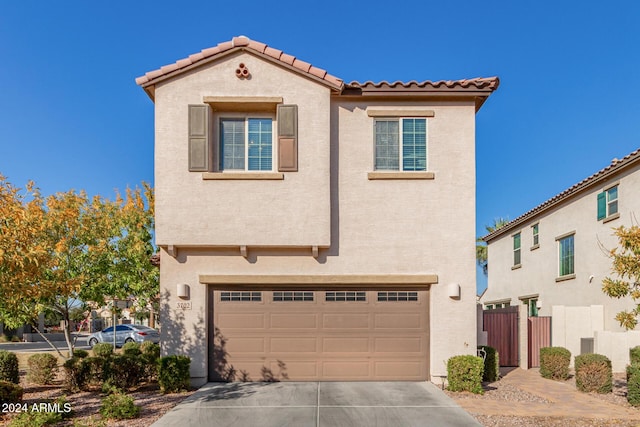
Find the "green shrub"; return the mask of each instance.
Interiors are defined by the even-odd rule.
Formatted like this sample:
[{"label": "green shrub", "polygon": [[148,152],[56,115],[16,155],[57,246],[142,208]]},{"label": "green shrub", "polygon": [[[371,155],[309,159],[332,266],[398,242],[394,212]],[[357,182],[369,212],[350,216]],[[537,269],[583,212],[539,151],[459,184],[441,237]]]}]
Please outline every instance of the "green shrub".
[{"label": "green shrub", "polygon": [[630,364],[633,365],[640,364],[640,346],[635,346],[637,347],[630,348],[629,352],[630,360]]},{"label": "green shrub", "polygon": [[636,363],[627,366],[626,370],[627,388],[628,388],[627,395],[627,399],[629,403],[633,406],[640,406],[640,364]]},{"label": "green shrub", "polygon": [[485,354],[484,362],[483,381],[488,382],[494,382],[499,380],[499,355],[496,349],[492,347],[488,346],[479,346],[477,349],[484,350]]},{"label": "green shrub", "polygon": [[135,342],[128,342],[123,345],[122,350],[123,354],[131,356],[137,356],[141,354],[142,353],[140,349],[140,344],[139,344]]},{"label": "green shrub", "polygon": [[99,357],[107,358],[113,355],[114,351],[113,345],[105,342],[106,343],[100,343],[96,344],[93,348],[94,356]]},{"label": "green shrub", "polygon": [[158,381],[160,388],[163,393],[167,393],[178,392],[182,390],[188,390],[190,385],[190,358],[182,355],[173,355],[160,358],[159,360]]},{"label": "green shrub", "polygon": [[9,424],[9,427],[39,427],[58,423],[62,421],[62,415],[57,412],[46,412],[30,411],[20,413],[19,415],[13,418]]},{"label": "green shrub", "polygon": [[58,410],[50,410],[48,406],[46,410],[38,411],[33,411],[23,412],[11,420],[9,427],[38,427],[48,425],[56,424],[72,416],[71,406],[64,396],[62,396],[54,400],[49,400],[42,402],[38,402],[38,404],[55,404],[57,409]]},{"label": "green shrub", "polygon": [[131,397],[121,393],[110,394],[110,395],[103,399],[100,411],[100,413],[104,418],[111,419],[119,419],[117,420],[136,418],[139,414],[140,410],[141,409],[134,404],[134,399]]},{"label": "green shrub", "polygon": [[584,354],[575,357],[575,370],[576,386],[578,390],[585,392],[595,392],[603,394],[612,392],[612,367],[611,362],[606,356],[599,354]]},{"label": "green shrub", "polygon": [[27,380],[33,383],[43,385],[51,384],[55,378],[58,371],[58,359],[49,353],[40,353],[32,355],[28,359],[28,364],[29,370],[27,376]]},{"label": "green shrub", "polygon": [[22,401],[23,393],[23,389],[17,384],[8,381],[0,380],[0,402],[5,403],[19,403]]},{"label": "green shrub", "polygon": [[569,376],[569,366],[571,358],[571,354],[570,351],[562,347],[544,347],[540,349],[540,373],[542,377],[557,380],[566,380]]},{"label": "green shrub", "polygon": [[7,381],[17,384],[19,383],[19,376],[18,359],[16,354],[6,351],[0,349],[0,380]]},{"label": "green shrub", "polygon": [[484,365],[482,358],[476,356],[466,355],[456,356],[449,359],[447,363],[448,387],[449,391],[469,391],[476,394],[483,394],[482,384],[482,380]]},{"label": "green shrub", "polygon": [[139,357],[141,358],[143,369],[143,376],[144,380],[149,381],[153,381],[157,379],[158,369],[158,363],[160,356],[160,349],[159,345],[148,341],[146,341],[141,344],[140,349],[142,353]]},{"label": "green shrub", "polygon": [[143,374],[143,369],[142,362],[139,357],[124,355],[115,355],[105,361],[103,375],[104,383],[119,389],[125,390],[138,385],[141,381]]},{"label": "green shrub", "polygon": [[83,349],[75,349],[73,352],[73,357],[75,357],[83,359],[89,356],[89,352]]},{"label": "green shrub", "polygon": [[160,357],[160,346],[157,344],[150,341],[145,341],[140,345],[140,349],[143,355],[147,355],[155,357],[156,359]]},{"label": "green shrub", "polygon": [[75,357],[69,359],[64,362],[63,367],[65,373],[64,384],[68,391],[77,392],[85,388],[85,385],[87,377],[82,363],[83,359]]},{"label": "green shrub", "polygon": [[80,368],[83,376],[82,389],[86,389],[88,387],[94,387],[101,386],[103,382],[104,372],[104,366],[107,362],[104,358],[98,357],[88,357],[80,360],[81,365]]}]

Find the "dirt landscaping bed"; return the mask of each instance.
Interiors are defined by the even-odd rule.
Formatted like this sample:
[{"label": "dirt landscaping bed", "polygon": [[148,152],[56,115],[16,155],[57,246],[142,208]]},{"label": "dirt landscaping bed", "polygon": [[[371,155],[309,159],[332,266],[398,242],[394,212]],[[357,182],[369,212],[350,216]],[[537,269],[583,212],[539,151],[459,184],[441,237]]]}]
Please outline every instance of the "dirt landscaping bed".
[{"label": "dirt landscaping bed", "polygon": [[[149,426],[184,399],[191,395],[194,391],[171,394],[161,394],[157,384],[145,384],[129,393],[135,400],[135,404],[140,407],[140,414],[138,418],[118,421],[104,421],[99,412],[102,399],[106,396],[98,390],[75,393],[69,393],[63,389],[63,374],[59,373],[57,378],[53,385],[46,386],[31,384],[26,381],[26,371],[20,371],[20,384],[24,389],[23,402],[29,409],[35,404],[39,404],[64,395],[70,404],[73,416],[55,425],[60,426],[96,427],[101,426],[138,427]],[[6,414],[0,414],[0,426],[7,426],[17,414]]]},{"label": "dirt landscaping bed", "polygon": [[[446,391],[444,392],[469,412],[484,426],[489,427],[577,427],[581,426],[592,427],[640,427],[640,410],[631,406],[626,400],[627,386],[625,374],[614,374],[613,383],[613,392],[608,394],[589,393],[584,395],[610,405],[610,417],[590,417],[580,416],[571,405],[565,405],[565,402],[555,402],[548,397],[543,382],[539,392],[531,392],[531,386],[525,387],[516,381],[510,380],[508,376],[496,382],[483,384],[484,394],[460,393]],[[575,379],[572,375],[569,380],[559,383],[565,385],[568,393],[581,393],[576,390]],[[520,408],[535,408],[540,410],[524,411],[521,415],[505,414],[507,409]],[[637,413],[636,419],[630,419],[622,414],[630,412]],[[538,370],[530,370],[526,375],[539,375]],[[558,410],[565,412],[561,417],[557,415]],[[518,412],[516,409],[509,412]],[[526,387],[529,391],[522,389]],[[620,407],[620,411],[615,410]]]}]

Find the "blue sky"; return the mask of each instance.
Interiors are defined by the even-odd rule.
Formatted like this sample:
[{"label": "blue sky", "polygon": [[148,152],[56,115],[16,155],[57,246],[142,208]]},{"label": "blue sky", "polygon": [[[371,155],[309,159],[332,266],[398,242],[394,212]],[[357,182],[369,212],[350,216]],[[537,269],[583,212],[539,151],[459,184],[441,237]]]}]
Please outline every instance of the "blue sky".
[{"label": "blue sky", "polygon": [[[286,0],[273,3],[248,0],[241,2],[192,1],[179,4],[172,1],[100,2],[76,1],[54,2],[26,0],[0,3],[0,172],[17,186],[34,179],[46,195],[74,188],[109,197],[118,189],[153,180],[153,103],[134,82],[135,77],[241,34],[263,42],[305,60],[347,81],[430,80],[499,76],[502,84],[477,114],[477,234],[496,217],[516,217],[640,146],[640,30],[640,2],[630,0],[605,3],[592,1],[406,1],[398,3],[399,9],[382,2],[329,1],[313,3]],[[479,275],[478,288],[486,287],[486,279]]]}]

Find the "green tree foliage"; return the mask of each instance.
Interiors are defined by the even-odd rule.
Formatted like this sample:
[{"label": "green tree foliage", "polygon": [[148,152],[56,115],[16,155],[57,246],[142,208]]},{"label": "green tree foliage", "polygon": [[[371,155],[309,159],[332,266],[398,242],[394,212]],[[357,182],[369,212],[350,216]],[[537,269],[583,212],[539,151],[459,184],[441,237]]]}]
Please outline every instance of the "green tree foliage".
[{"label": "green tree foliage", "polygon": [[0,284],[0,321],[14,329],[26,323],[36,324],[38,314],[46,310],[55,311],[65,324],[64,332],[70,355],[73,351],[69,320],[77,316],[80,304],[88,301],[100,307],[112,299],[127,299],[134,295],[143,308],[158,293],[158,271],[149,261],[155,250],[152,242],[154,225],[153,192],[149,184],[143,183],[142,188],[128,189],[123,197],[118,193],[114,201],[97,196],[89,198],[85,192],[68,191],[43,198],[33,183],[28,183],[24,190],[14,186],[0,175]]},{"label": "green tree foliage", "polygon": [[[488,255],[487,246],[482,237],[478,237],[476,240],[476,259],[478,264],[482,269],[485,275],[489,274],[488,273]],[[500,217],[494,219],[493,224],[485,226],[487,234],[493,233],[495,231],[503,227],[510,222],[508,218],[504,218]]]},{"label": "green tree foliage", "polygon": [[614,234],[618,239],[619,247],[610,250],[609,255],[612,260],[612,271],[618,278],[607,277],[603,280],[602,285],[603,292],[610,297],[619,299],[629,297],[633,300],[636,305],[635,309],[618,312],[615,318],[625,329],[630,330],[636,327],[640,313],[640,228],[637,224],[630,227],[626,227],[622,226],[615,229]]}]

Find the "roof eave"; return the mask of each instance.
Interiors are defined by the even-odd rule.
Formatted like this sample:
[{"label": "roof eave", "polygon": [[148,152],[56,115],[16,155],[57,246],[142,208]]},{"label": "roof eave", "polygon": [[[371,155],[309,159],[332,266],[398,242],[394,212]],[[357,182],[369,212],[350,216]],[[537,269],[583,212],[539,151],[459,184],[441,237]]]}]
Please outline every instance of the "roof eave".
[{"label": "roof eave", "polygon": [[[578,196],[582,193],[586,191],[628,168],[640,162],[640,149],[638,149],[615,164],[601,170],[577,184],[546,201],[502,227],[489,234],[482,237],[482,240],[488,244],[492,241],[506,234],[546,212]],[[608,168],[612,169],[606,170]]]}]

